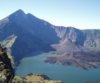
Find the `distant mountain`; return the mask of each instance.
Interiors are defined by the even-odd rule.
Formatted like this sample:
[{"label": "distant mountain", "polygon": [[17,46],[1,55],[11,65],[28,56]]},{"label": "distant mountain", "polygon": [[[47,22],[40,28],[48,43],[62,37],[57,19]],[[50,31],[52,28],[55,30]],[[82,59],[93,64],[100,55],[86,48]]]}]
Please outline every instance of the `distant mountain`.
[{"label": "distant mountain", "polygon": [[96,29],[92,30],[80,30],[73,27],[67,27],[59,26],[55,26],[43,20],[36,17],[31,14],[30,13],[26,14],[21,10],[19,10],[17,11],[5,18],[0,21],[0,41],[4,40],[4,39],[13,34],[17,36],[17,38],[12,48],[12,52],[15,57],[16,60],[19,60],[23,58],[24,57],[31,55],[32,53],[40,51],[43,52],[55,51],[60,53],[62,57],[64,57],[63,55],[65,54],[77,52],[79,56],[79,54],[83,56],[84,55],[80,53],[88,53],[88,54],[92,52],[99,53],[100,51],[100,32],[99,28],[97,31]]},{"label": "distant mountain", "polygon": [[[59,37],[61,38],[60,42],[58,45],[57,43],[55,47],[59,46],[59,48],[55,48],[57,49],[61,49],[60,48],[60,46],[62,50],[62,46],[64,50],[63,51],[67,48],[69,49],[69,47],[75,50],[78,48],[83,50],[84,48],[84,50],[93,51],[100,52],[100,30],[98,29],[97,31],[96,29],[92,30],[80,30],[73,27],[56,27],[55,29],[58,36]],[[73,46],[74,44],[74,48]]]},{"label": "distant mountain", "polygon": [[13,34],[17,36],[16,42],[15,43],[12,48],[12,52],[15,57],[16,60],[21,59],[21,58],[31,54],[32,53],[38,51],[42,51],[46,52],[49,51],[54,50],[50,45],[54,43],[58,43],[59,39],[56,34],[54,29],[52,28],[53,26],[47,22],[37,18],[36,17],[31,15],[32,14],[26,14],[21,10],[19,10],[9,16],[5,18],[0,21],[0,36],[1,34],[0,39],[1,41],[8,37],[9,36]]}]

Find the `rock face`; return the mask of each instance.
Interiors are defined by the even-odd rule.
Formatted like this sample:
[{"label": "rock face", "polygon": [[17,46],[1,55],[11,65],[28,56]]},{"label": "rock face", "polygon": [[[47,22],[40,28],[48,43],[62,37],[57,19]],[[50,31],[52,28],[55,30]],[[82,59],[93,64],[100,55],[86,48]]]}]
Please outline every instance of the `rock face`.
[{"label": "rock face", "polygon": [[[24,57],[31,55],[33,56],[35,52],[39,52],[40,51],[44,52],[55,51],[59,53],[59,54],[60,55],[55,59],[57,60],[56,62],[61,62],[62,64],[62,61],[63,60],[58,60],[59,58],[58,57],[60,56],[61,59],[64,59],[62,58],[66,57],[63,62],[64,63],[67,61],[69,64],[69,61],[80,63],[81,63],[80,61],[84,62],[81,65],[85,63],[83,60],[82,60],[84,56],[84,59],[88,64],[91,64],[91,63],[88,63],[88,62],[92,62],[92,64],[93,66],[93,60],[94,62],[93,56],[95,56],[96,66],[98,62],[98,59],[100,59],[99,54],[100,56],[100,30],[92,29],[94,30],[80,30],[73,27],[67,27],[59,26],[55,26],[43,20],[36,17],[31,14],[26,14],[21,10],[19,10],[9,16],[5,18],[0,21],[0,40],[4,40],[7,37],[13,34],[17,36],[17,37],[16,41],[12,47],[12,54],[14,55],[15,59],[17,62]],[[66,60],[68,58],[65,56],[68,56],[72,57],[72,59]],[[49,62],[52,59],[49,59],[45,62]],[[77,55],[78,59],[74,57],[76,57]],[[88,56],[85,56],[85,54],[88,55]],[[88,59],[86,58],[88,57]],[[73,60],[74,58],[74,61]],[[99,67],[99,64],[98,65]]]},{"label": "rock face", "polygon": [[[96,29],[92,30],[79,30],[73,27],[57,27],[56,29],[55,27],[57,35],[61,38],[60,43],[61,44],[63,43],[63,46],[65,45],[65,47],[63,47],[63,50],[64,48],[65,50],[68,44],[66,46],[66,43],[68,43],[69,41],[65,41],[68,40],[70,40],[70,43],[69,46],[70,44],[70,48],[74,49],[73,48],[73,45],[71,48],[71,43],[72,44],[77,45],[75,46],[83,48],[87,50],[87,49],[92,51],[96,51],[100,52],[100,48],[99,50],[100,46],[100,30],[94,30]],[[62,45],[61,45],[61,49],[62,47]],[[55,48],[58,49],[60,48]]]},{"label": "rock face", "polygon": [[[13,71],[12,67],[8,67],[7,65],[0,61],[0,83],[7,83],[11,82],[14,76],[14,69]],[[8,62],[8,64],[9,64],[9,63]]]},{"label": "rock face", "polygon": [[0,48],[0,83],[11,83],[13,78],[14,78],[15,73],[14,66],[14,61],[10,51],[7,50],[10,49],[14,42],[15,42],[16,38],[15,36],[10,36],[10,37],[3,41],[2,42]]}]

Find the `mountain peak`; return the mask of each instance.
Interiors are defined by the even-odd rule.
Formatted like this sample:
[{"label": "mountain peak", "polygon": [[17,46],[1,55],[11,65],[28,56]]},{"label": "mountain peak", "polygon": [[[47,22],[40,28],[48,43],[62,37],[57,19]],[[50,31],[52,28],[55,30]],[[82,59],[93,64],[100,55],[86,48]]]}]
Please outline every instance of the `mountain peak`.
[{"label": "mountain peak", "polygon": [[21,14],[25,14],[23,10],[20,9],[15,12],[16,13]]},{"label": "mountain peak", "polygon": [[11,14],[8,18],[13,21],[19,21],[27,17],[26,16],[26,15],[23,10],[20,9]]},{"label": "mountain peak", "polygon": [[14,13],[9,16],[11,17],[21,17],[26,15],[23,10],[20,9],[14,12]]}]

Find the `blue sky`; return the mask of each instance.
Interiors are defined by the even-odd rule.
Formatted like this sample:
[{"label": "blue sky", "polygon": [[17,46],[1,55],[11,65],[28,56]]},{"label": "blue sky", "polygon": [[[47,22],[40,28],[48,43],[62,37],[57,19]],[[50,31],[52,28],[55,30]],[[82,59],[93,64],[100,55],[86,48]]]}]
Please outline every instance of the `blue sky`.
[{"label": "blue sky", "polygon": [[81,29],[100,29],[100,0],[0,0],[0,11],[1,9],[0,15],[0,19],[4,18],[5,17],[19,9],[22,9],[26,13],[30,13],[36,16],[37,17],[38,17],[47,21],[55,25],[64,26],[71,26]]}]

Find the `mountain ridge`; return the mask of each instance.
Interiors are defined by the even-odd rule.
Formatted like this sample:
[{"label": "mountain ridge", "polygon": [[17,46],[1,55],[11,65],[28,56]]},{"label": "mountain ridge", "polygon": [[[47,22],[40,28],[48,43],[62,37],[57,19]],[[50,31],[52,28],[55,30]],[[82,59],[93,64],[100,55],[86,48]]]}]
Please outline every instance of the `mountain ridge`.
[{"label": "mountain ridge", "polygon": [[[76,53],[76,49],[81,52],[89,52],[93,51],[96,52],[100,52],[100,29],[94,29],[88,30],[90,29],[84,30],[77,29],[73,27],[56,26],[44,20],[38,18],[29,13],[27,14],[26,14],[21,10],[19,10],[0,21],[0,41],[4,39],[13,34],[17,36],[18,37],[15,42],[12,48],[12,52],[15,57],[16,61],[20,60],[24,57],[28,57],[31,54],[38,51],[46,52],[53,51],[61,52],[66,54],[66,52],[73,52],[75,51]],[[80,53],[79,53],[77,54],[82,54]],[[61,57],[63,55],[62,53]],[[69,50],[70,47],[70,51]],[[32,54],[31,56],[33,56]]]}]

